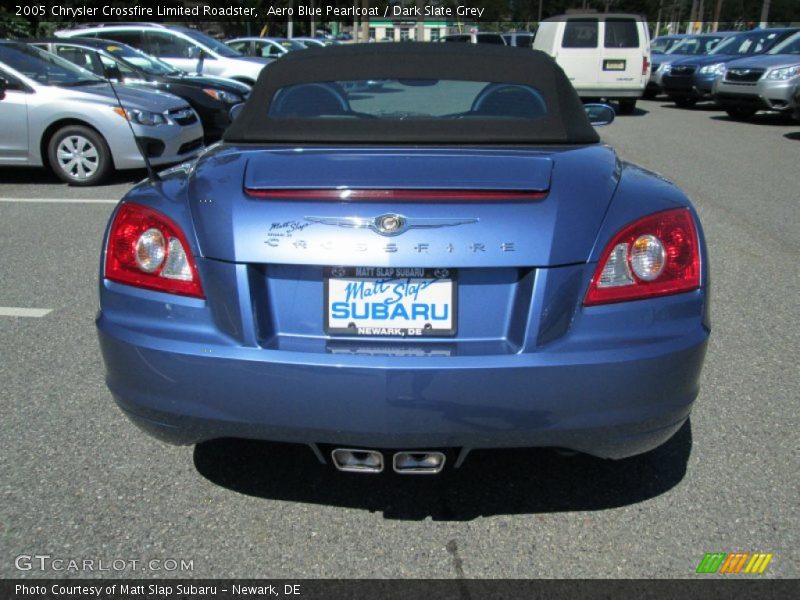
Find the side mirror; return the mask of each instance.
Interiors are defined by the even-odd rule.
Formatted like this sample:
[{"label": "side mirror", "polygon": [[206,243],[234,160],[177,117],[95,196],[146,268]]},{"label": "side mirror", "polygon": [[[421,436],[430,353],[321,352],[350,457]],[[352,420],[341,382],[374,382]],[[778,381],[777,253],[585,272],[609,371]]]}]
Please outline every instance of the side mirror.
[{"label": "side mirror", "polygon": [[613,108],[606,104],[585,104],[584,107],[585,111],[590,123],[595,127],[608,125],[614,121],[616,114]]},{"label": "side mirror", "polygon": [[189,60],[190,59],[197,59],[201,57],[202,51],[198,46],[192,46],[190,47],[189,47],[187,52]]},{"label": "side mirror", "polygon": [[0,100],[4,100],[6,92],[8,88],[8,83],[6,79],[1,77],[0,78]]},{"label": "side mirror", "polygon": [[242,111],[244,107],[244,103],[240,103],[231,107],[229,111],[229,118],[232,123],[239,115]]}]

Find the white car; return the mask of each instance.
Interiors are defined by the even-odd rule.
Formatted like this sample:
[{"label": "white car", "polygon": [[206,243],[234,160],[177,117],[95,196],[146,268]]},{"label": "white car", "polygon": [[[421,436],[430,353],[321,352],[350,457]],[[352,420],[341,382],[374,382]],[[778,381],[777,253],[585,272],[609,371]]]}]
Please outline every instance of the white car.
[{"label": "white car", "polygon": [[224,44],[245,56],[263,57],[275,59],[283,56],[290,51],[303,50],[307,48],[305,44],[298,40],[286,38],[243,37],[229,40]]},{"label": "white car", "polygon": [[581,98],[604,98],[618,101],[621,114],[631,114],[635,110],[636,100],[642,96],[651,73],[649,31],[643,17],[637,15],[616,13],[588,13],[556,16],[542,21],[537,31],[533,45],[534,50],[541,50],[552,56],[565,72]]},{"label": "white car", "polygon": [[153,165],[164,165],[184,161],[198,154],[203,148],[203,129],[198,116],[185,100],[171,94],[122,86],[116,87],[119,103],[107,81],[57,56],[30,45],[9,41],[0,42],[0,166],[49,166],[63,180],[73,185],[88,186],[100,183],[115,169],[143,168],[144,162],[141,152],[145,152]]},{"label": "white car", "polygon": [[126,44],[158,58],[177,68],[190,73],[199,73],[233,79],[252,86],[255,82],[262,68],[273,60],[268,58],[245,56],[221,42],[197,30],[185,27],[153,23],[138,23],[132,24],[119,23],[75,28],[58,31],[54,34],[59,37],[85,37],[111,40]]}]

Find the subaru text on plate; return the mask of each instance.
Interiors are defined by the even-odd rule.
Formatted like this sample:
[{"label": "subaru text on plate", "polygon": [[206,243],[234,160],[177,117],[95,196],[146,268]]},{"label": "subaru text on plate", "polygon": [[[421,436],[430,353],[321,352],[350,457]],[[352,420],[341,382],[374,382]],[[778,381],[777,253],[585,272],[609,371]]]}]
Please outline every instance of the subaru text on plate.
[{"label": "subaru text on plate", "polygon": [[[589,121],[611,120],[608,106],[583,106],[559,66],[543,53],[488,45],[410,44],[339,47],[292,53],[264,70],[243,110],[218,145],[155,184],[142,183],[127,194],[113,214],[104,241],[97,326],[110,390],[123,411],[147,432],[177,444],[230,436],[307,444],[342,471],[435,473],[461,460],[473,448],[549,446],[615,459],[647,451],[667,441],[687,420],[695,397],[709,333],[707,256],[700,224],[687,196],[664,178],[622,161],[600,141]],[[384,81],[379,92],[346,93],[352,81]]]}]

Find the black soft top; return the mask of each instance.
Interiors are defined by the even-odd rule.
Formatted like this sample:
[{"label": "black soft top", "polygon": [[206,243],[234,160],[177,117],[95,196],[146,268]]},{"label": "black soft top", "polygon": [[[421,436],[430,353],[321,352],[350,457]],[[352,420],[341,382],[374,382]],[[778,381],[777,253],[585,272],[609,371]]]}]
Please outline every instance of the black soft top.
[{"label": "black soft top", "polygon": [[[403,42],[394,44],[355,44],[291,52],[263,69],[243,110],[224,135],[224,141],[242,143],[352,143],[385,144],[389,143],[448,144],[582,144],[599,142],[598,135],[589,122],[577,93],[559,66],[546,53],[524,49],[476,44],[456,44]],[[533,86],[540,92],[547,106],[547,113],[538,119],[444,118],[365,119],[334,118],[319,119],[297,118],[270,118],[268,114],[270,103],[279,89],[293,85],[320,82],[372,80],[417,79],[480,81]]]}]

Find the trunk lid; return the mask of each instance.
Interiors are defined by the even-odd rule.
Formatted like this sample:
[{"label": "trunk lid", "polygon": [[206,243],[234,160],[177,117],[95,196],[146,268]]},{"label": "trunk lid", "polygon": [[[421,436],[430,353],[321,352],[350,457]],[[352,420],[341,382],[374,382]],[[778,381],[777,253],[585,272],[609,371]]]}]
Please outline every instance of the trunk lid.
[{"label": "trunk lid", "polygon": [[[554,266],[586,262],[618,181],[619,165],[614,151],[604,145],[538,150],[528,149],[322,148],[257,148],[223,146],[201,158],[189,182],[189,196],[201,255],[209,258],[241,263],[364,266],[443,267]],[[313,190],[337,190],[459,190],[467,192],[543,192],[541,199],[425,200],[423,191],[415,201],[396,199],[361,201],[316,198]],[[400,234],[383,235],[371,223],[385,215],[400,215],[407,226]],[[268,199],[246,191],[305,190],[303,199]]]}]

